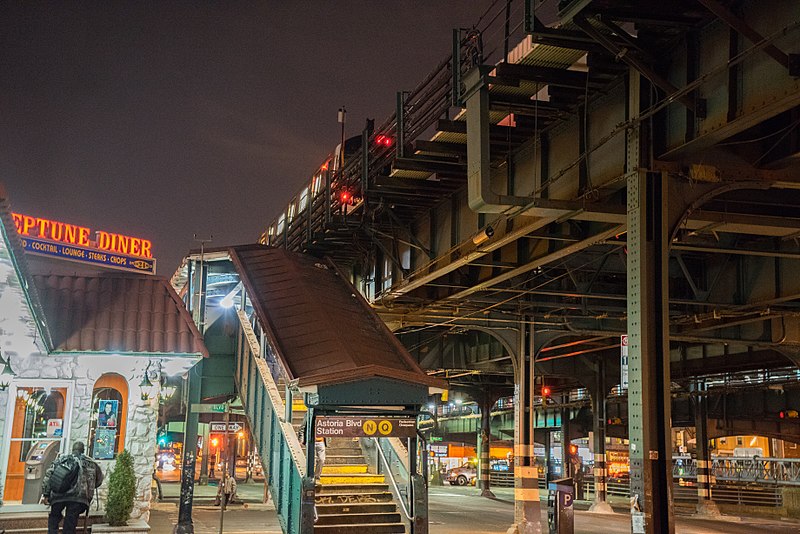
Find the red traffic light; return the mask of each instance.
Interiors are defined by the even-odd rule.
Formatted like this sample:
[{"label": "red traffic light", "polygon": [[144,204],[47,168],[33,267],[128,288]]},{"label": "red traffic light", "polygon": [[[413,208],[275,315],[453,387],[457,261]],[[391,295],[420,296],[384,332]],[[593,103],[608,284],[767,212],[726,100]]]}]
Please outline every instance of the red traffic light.
[{"label": "red traffic light", "polygon": [[352,198],[352,197],[349,191],[345,190],[344,190],[340,192],[340,201],[342,204],[346,204],[350,202]]},{"label": "red traffic light", "polygon": [[551,389],[549,387],[545,386],[543,386],[541,392],[542,396],[545,397],[549,397],[551,393]]},{"label": "red traffic light", "polygon": [[380,134],[375,137],[375,143],[380,146],[389,147],[393,145],[393,138],[386,135]]},{"label": "red traffic light", "polygon": [[569,448],[570,454],[574,455],[578,452],[578,448],[576,445],[572,444],[571,444]]},{"label": "red traffic light", "polygon": [[800,417],[800,413],[796,410],[785,410],[779,412],[779,418],[782,419],[790,418],[794,419]]}]

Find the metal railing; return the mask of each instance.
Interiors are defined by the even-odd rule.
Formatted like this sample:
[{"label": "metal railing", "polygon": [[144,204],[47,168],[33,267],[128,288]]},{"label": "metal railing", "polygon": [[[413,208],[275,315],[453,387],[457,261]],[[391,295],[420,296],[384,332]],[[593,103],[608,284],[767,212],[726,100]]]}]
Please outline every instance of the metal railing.
[{"label": "metal railing", "polygon": [[285,534],[300,534],[302,513],[309,514],[309,510],[303,510],[302,485],[306,472],[306,458],[291,422],[286,420],[286,409],[271,370],[281,365],[278,361],[269,362],[262,355],[274,355],[273,351],[262,351],[260,343],[245,313],[241,310],[237,312],[239,320],[238,339],[236,352],[235,377],[236,383],[255,443],[258,449],[269,490],[275,505],[281,527]]},{"label": "metal railing", "polygon": [[[800,459],[767,458],[757,457],[718,457],[712,457],[711,475],[720,481],[793,486],[800,486]],[[673,478],[695,479],[697,474],[697,467],[694,459],[683,456],[673,457]]]},{"label": "metal railing", "polygon": [[[377,474],[381,474],[380,466],[382,465],[385,472],[388,476],[393,488],[393,492],[397,497],[403,513],[407,520],[413,521],[413,516],[409,511],[409,506],[406,501],[408,500],[408,491],[403,489],[403,485],[398,484],[392,467],[394,464],[399,476],[405,467],[398,453],[391,445],[387,439],[371,438],[378,457],[382,461],[377,464]],[[394,456],[391,463],[384,450],[385,446],[387,448],[390,456]],[[408,488],[407,480],[404,488]],[[406,468],[406,479],[408,473]]]}]

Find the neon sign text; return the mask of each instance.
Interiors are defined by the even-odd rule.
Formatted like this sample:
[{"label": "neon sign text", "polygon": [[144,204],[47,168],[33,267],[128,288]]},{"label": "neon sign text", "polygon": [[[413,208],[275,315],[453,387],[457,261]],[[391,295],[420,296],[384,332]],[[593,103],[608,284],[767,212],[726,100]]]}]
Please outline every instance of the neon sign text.
[{"label": "neon sign text", "polygon": [[22,236],[47,240],[53,242],[92,248],[117,254],[129,255],[144,258],[152,258],[152,244],[149,240],[102,231],[96,231],[96,241],[90,240],[91,230],[86,227],[15,213],[11,214],[18,233]]}]

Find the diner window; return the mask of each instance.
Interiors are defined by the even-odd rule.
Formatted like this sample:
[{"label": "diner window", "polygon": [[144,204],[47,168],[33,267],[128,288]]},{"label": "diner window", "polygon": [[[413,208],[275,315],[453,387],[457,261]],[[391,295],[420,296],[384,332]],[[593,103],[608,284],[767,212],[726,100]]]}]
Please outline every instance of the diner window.
[{"label": "diner window", "polygon": [[93,390],[91,407],[89,440],[91,457],[100,460],[114,459],[122,449],[124,442],[128,393],[127,381],[120,375],[113,373],[109,373],[101,376],[96,382]]}]

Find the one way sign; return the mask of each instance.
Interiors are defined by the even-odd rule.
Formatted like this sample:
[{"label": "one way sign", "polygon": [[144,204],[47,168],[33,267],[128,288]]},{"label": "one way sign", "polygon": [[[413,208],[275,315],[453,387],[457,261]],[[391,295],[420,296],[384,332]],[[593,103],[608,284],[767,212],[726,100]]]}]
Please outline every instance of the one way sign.
[{"label": "one way sign", "polygon": [[[224,433],[226,426],[225,422],[210,422],[210,431],[213,433]],[[242,425],[237,422],[228,422],[228,432],[232,433],[236,433],[242,429]]]}]

